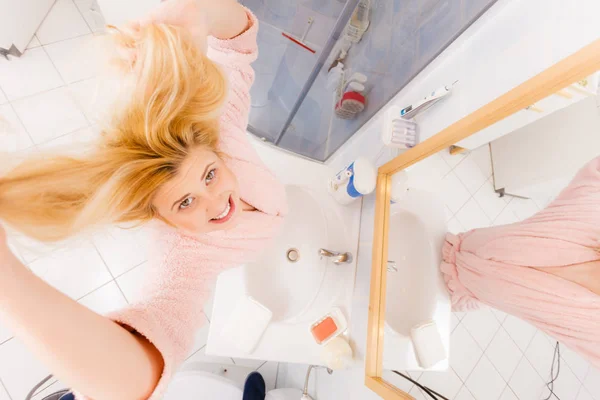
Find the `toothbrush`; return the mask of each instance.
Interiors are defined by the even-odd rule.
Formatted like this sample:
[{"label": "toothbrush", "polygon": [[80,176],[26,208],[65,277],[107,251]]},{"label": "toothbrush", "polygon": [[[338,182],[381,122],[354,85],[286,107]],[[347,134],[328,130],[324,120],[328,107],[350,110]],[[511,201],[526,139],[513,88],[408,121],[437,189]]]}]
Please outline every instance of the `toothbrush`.
[{"label": "toothbrush", "polygon": [[429,95],[424,98],[420,101],[413,105],[410,105],[404,108],[400,112],[400,116],[406,119],[410,119],[414,117],[418,114],[426,110],[444,97],[450,93],[453,87],[458,81],[458,80],[448,86],[445,86],[434,91]]}]

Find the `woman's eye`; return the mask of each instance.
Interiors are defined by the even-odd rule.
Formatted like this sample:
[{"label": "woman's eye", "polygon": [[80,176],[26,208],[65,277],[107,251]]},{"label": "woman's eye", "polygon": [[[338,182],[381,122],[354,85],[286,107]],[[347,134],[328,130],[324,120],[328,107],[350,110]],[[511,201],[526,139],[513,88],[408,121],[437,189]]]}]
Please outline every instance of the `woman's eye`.
[{"label": "woman's eye", "polygon": [[216,173],[216,169],[213,169],[209,171],[205,179],[205,183],[208,184],[215,178]]},{"label": "woman's eye", "polygon": [[184,200],[184,201],[180,203],[179,208],[181,210],[188,208],[192,205],[193,199],[194,198],[189,197]]}]

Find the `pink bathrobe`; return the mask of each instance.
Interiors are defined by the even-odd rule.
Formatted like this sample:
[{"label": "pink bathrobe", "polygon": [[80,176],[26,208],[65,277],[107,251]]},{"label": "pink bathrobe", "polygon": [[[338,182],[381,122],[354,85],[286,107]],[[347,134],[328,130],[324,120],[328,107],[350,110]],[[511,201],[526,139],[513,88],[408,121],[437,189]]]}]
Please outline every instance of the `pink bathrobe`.
[{"label": "pink bathrobe", "polygon": [[448,234],[443,250],[444,261],[441,268],[451,294],[454,309],[460,311],[475,309],[482,303],[516,316],[529,322],[586,358],[600,369],[600,296],[577,284],[552,274],[535,269],[547,267],[568,267],[588,262],[600,269],[600,157],[588,163],[576,176],[570,184],[548,207],[522,222],[509,225],[478,229],[457,235]]},{"label": "pink bathrobe", "polygon": [[201,326],[203,306],[218,274],[228,268],[235,267],[255,260],[278,232],[287,208],[284,187],[263,163],[249,142],[246,131],[250,106],[249,91],[254,79],[254,72],[250,65],[257,57],[258,20],[248,11],[251,27],[241,35],[231,40],[220,40],[210,37],[208,56],[222,67],[228,77],[229,87],[229,97],[220,120],[221,137],[220,150],[228,156],[225,161],[238,179],[241,199],[258,210],[253,212],[243,212],[236,227],[230,230],[213,232],[199,237],[187,237],[171,229],[162,232],[157,259],[153,259],[149,279],[145,285],[143,300],[108,316],[114,320],[145,336],[160,352],[164,360],[164,369],[160,382],[150,398],[154,400],[161,399],[173,375],[187,356],[193,345],[195,333]]}]

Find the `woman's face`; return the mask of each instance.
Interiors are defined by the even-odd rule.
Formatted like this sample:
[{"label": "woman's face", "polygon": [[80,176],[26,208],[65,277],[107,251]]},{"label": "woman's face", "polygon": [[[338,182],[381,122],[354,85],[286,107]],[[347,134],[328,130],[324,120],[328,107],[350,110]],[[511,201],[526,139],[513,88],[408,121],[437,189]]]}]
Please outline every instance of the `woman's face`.
[{"label": "woman's face", "polygon": [[229,229],[235,225],[237,218],[242,210],[240,199],[237,179],[219,156],[212,151],[199,147],[192,151],[183,163],[176,177],[170,181],[159,190],[153,202],[154,206],[162,218],[187,234],[199,234]]}]

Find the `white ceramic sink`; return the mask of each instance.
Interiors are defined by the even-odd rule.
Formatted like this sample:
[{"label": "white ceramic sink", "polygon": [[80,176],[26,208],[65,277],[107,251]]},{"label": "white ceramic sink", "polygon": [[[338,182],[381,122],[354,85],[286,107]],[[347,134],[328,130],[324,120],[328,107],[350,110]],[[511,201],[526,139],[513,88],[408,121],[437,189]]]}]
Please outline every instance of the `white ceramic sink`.
[{"label": "white ceramic sink", "polygon": [[306,312],[318,296],[324,282],[329,262],[318,255],[319,248],[327,248],[329,243],[328,224],[326,216],[321,206],[309,191],[297,186],[286,186],[289,209],[282,231],[269,251],[257,262],[244,267],[244,279],[247,293],[273,312],[273,321],[291,322]]},{"label": "white ceramic sink", "polygon": [[412,188],[401,202],[391,205],[389,233],[387,283],[386,296],[386,324],[393,333],[402,336],[409,336],[412,327],[433,319],[439,307],[449,307],[448,296],[439,268],[441,260],[441,251],[446,231],[446,223],[444,203],[434,194]]}]

